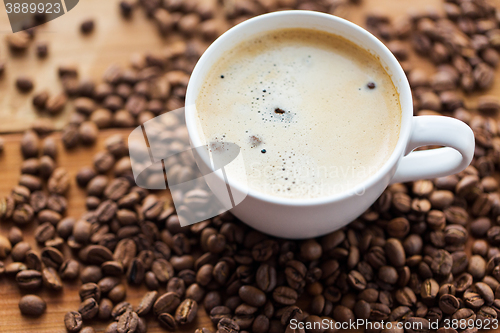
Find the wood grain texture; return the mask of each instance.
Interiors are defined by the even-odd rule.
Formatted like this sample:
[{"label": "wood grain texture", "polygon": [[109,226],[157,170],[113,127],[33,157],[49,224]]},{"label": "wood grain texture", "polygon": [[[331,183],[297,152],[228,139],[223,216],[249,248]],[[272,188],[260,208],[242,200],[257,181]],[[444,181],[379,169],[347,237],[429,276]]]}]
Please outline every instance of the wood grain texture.
[{"label": "wood grain texture", "polygon": [[[155,26],[147,20],[143,12],[137,11],[131,21],[125,21],[118,15],[117,0],[81,0],[77,8],[60,18],[45,25],[39,29],[37,40],[50,42],[50,56],[44,60],[37,59],[32,46],[23,57],[9,58],[4,38],[10,31],[6,13],[0,4],[0,59],[7,59],[7,71],[0,81],[0,133],[15,133],[27,128],[38,115],[31,105],[31,94],[22,95],[12,86],[16,76],[20,74],[30,74],[36,81],[34,92],[46,89],[54,93],[58,92],[61,88],[56,72],[57,65],[61,63],[77,63],[83,76],[98,79],[110,63],[126,65],[131,54],[135,52],[158,52],[169,43],[158,36]],[[68,311],[77,309],[79,303],[78,292],[79,283],[67,284],[61,293],[51,293],[45,290],[39,293],[48,303],[47,312],[39,318],[27,318],[20,315],[17,304],[22,293],[11,280],[0,276],[0,332],[19,332],[64,333],[63,315]],[[81,148],[61,154],[58,160],[58,165],[69,169],[73,183],[69,195],[68,216],[79,217],[85,210],[85,193],[74,185],[74,176],[80,167],[91,164],[93,154],[102,149],[104,139],[110,135],[118,132],[126,136],[130,130],[109,130],[102,133],[96,146],[91,148]],[[410,11],[418,11],[430,7],[441,10],[441,0],[402,1],[398,0],[364,0],[361,6],[351,6],[339,14],[352,21],[362,25],[366,13],[375,10],[388,13],[395,20]],[[5,152],[0,157],[0,196],[6,196],[17,183],[22,158],[19,149],[20,134],[4,135],[6,141]],[[92,35],[84,37],[79,34],[79,23],[89,17],[94,17],[96,21],[96,29]],[[202,307],[196,322],[177,331],[180,332],[193,332],[195,327],[212,325]],[[128,288],[127,300],[133,304],[137,305],[146,288]],[[434,67],[426,61],[411,55],[417,67],[422,67],[432,73]],[[34,224],[25,230],[25,238],[32,244],[33,248],[38,248],[32,236]],[[59,118],[54,120],[58,127],[64,124],[70,111],[70,104]],[[148,320],[149,332],[165,332],[154,320]],[[500,95],[500,81],[497,74],[497,80],[489,93]],[[103,332],[107,324],[93,321],[91,325],[99,332]],[[5,234],[11,225],[0,223],[0,233]],[[467,101],[468,105],[474,106],[476,96],[471,96]],[[500,4],[500,0],[495,0],[496,5]]]}]

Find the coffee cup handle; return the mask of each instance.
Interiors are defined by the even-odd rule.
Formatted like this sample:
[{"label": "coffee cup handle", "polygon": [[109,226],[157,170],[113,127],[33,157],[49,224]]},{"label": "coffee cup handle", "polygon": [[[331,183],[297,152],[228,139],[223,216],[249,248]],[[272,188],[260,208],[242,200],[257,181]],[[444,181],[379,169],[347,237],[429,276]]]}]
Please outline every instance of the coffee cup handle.
[{"label": "coffee cup handle", "polygon": [[[445,176],[457,173],[465,169],[471,162],[474,154],[475,146],[474,134],[470,127],[461,121],[450,117],[438,116],[417,116],[412,118],[412,131],[406,148],[405,155],[401,160],[390,183],[396,183],[414,181],[420,179],[431,179]],[[441,148],[419,151],[413,151],[414,149],[427,145],[432,145],[445,146]]]}]

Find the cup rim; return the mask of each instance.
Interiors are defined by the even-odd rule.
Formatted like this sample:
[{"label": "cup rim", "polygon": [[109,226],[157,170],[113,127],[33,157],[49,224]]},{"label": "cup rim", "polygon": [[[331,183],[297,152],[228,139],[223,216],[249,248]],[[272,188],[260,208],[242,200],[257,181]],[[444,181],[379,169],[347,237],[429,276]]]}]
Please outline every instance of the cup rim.
[{"label": "cup rim", "polygon": [[[202,146],[195,118],[195,102],[197,96],[193,96],[193,80],[204,80],[200,73],[215,51],[224,44],[229,35],[236,34],[245,30],[248,26],[261,23],[279,16],[307,16],[331,20],[341,24],[352,30],[359,36],[371,39],[378,50],[369,49],[353,41],[352,42],[375,55],[379,56],[381,63],[387,68],[393,84],[397,87],[400,101],[401,113],[400,133],[397,143],[390,156],[380,169],[368,179],[346,191],[331,195],[314,198],[291,198],[274,196],[245,186],[234,180],[230,180],[230,186],[234,189],[261,201],[288,206],[311,206],[327,204],[347,198],[358,193],[362,193],[389,175],[391,179],[394,172],[393,168],[398,162],[405,151],[411,131],[411,123],[413,116],[413,110],[411,90],[406,76],[399,62],[389,49],[375,36],[363,28],[345,19],[329,14],[319,12],[303,10],[287,10],[260,15],[247,20],[229,29],[215,40],[206,50],[200,58],[192,72],[187,88],[186,96],[185,119],[192,147]],[[214,172],[220,179],[224,181],[218,172]],[[212,61],[209,66],[214,65]],[[400,80],[400,84],[395,83]]]}]

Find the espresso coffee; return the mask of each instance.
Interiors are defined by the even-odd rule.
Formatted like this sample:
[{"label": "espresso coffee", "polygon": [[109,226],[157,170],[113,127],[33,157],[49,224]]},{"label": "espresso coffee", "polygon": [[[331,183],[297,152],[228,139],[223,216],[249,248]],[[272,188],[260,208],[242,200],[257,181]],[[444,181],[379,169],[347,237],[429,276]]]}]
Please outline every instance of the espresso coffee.
[{"label": "espresso coffee", "polygon": [[398,94],[390,76],[376,57],[362,48],[339,36],[319,31],[306,29],[282,29],[244,40],[218,60],[208,72],[196,101],[198,129],[205,143],[222,142],[232,142],[240,147],[244,163],[236,164],[225,169],[229,179],[246,183],[252,189],[275,196],[300,199],[321,197],[348,191],[377,172],[393,152],[399,137],[401,118],[401,110]]}]

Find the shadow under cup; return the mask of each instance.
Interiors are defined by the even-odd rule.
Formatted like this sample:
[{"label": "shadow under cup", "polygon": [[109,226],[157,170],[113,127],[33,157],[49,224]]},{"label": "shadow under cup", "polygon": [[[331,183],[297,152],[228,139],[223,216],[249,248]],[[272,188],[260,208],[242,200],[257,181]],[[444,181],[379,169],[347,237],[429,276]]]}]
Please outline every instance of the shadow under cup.
[{"label": "shadow under cup", "polygon": [[[192,147],[200,147],[204,144],[198,131],[196,111],[196,99],[207,75],[213,66],[224,53],[234,48],[237,44],[256,35],[275,30],[290,28],[302,28],[319,30],[341,36],[371,53],[379,60],[390,76],[399,95],[402,115],[399,138],[394,150],[384,165],[368,179],[345,193],[309,199],[290,199],[262,193],[230,179],[226,179],[225,174],[220,170],[215,170],[213,180],[207,182],[216,197],[227,197],[227,191],[237,199],[230,211],[244,222],[261,231],[275,236],[289,238],[304,238],[315,237],[335,230],[345,225],[360,215],[374,202],[387,186],[395,172],[398,162],[404,154],[411,130],[413,111],[411,92],[407,79],[399,63],[389,50],[378,39],[362,28],[345,20],[331,15],[309,11],[284,11],[262,15],[244,22],[232,28],[216,40],[201,57],[193,72],[187,89],[186,100],[186,123]],[[201,158],[203,164],[202,169],[210,167],[210,161]]]}]

